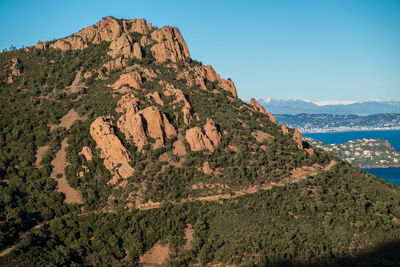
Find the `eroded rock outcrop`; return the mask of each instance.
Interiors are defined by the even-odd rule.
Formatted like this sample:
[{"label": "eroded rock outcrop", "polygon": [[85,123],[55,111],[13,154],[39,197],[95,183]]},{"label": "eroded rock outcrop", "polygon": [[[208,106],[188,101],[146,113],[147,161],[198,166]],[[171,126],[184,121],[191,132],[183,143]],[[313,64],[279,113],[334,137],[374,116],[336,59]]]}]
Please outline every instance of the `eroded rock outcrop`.
[{"label": "eroded rock outcrop", "polygon": [[152,93],[148,93],[146,96],[146,98],[153,101],[161,106],[164,106],[164,103],[162,99],[161,98],[160,94],[156,91]]},{"label": "eroded rock outcrop", "polygon": [[118,80],[112,85],[109,86],[116,90],[120,89],[123,85],[127,85],[133,88],[138,89],[139,89],[142,82],[142,78],[140,74],[136,71],[125,74],[122,74]]},{"label": "eroded rock outcrop", "polygon": [[83,29],[77,33],[62,39],[57,40],[53,43],[45,42],[40,42],[34,46],[38,49],[44,50],[50,48],[59,49],[63,51],[74,50],[81,50],[87,48],[89,43],[98,44],[103,41],[112,42],[110,46],[112,52],[112,56],[124,55],[130,57],[134,57],[141,58],[141,52],[128,33],[136,32],[142,34],[147,34],[152,28],[151,24],[146,23],[145,19],[140,19],[122,20],[120,24],[118,20],[112,17],[105,17],[96,23],[96,25],[90,26]]},{"label": "eroded rock outcrop", "polygon": [[100,157],[104,159],[104,165],[113,175],[113,179],[109,182],[115,184],[119,178],[128,178],[134,173],[134,169],[132,167],[129,163],[131,161],[129,152],[122,144],[118,137],[116,136],[112,127],[113,124],[111,118],[102,116],[96,119],[90,126],[90,133],[93,139],[96,143],[101,152]]},{"label": "eroded rock outcrop", "polygon": [[168,96],[172,96],[175,98],[173,102],[175,104],[183,103],[182,111],[183,115],[183,119],[185,124],[188,125],[191,123],[193,118],[192,113],[192,108],[189,102],[181,89],[176,89],[173,85],[167,84],[166,85],[166,90],[163,92],[165,96],[170,97]]},{"label": "eroded rock outcrop", "polygon": [[14,77],[16,77],[20,76],[22,72],[21,71],[22,68],[21,63],[18,59],[19,58],[12,58],[11,62],[11,66],[10,67],[11,73],[9,77],[8,78],[8,83],[12,83],[14,81]]},{"label": "eroded rock outcrop", "polygon": [[251,97],[250,104],[255,110],[264,114],[267,115],[267,113],[264,107],[261,106],[256,99],[252,98]]},{"label": "eroded rock outcrop", "polygon": [[303,138],[300,132],[295,127],[292,139],[296,144],[298,148],[304,150],[309,154],[311,155],[314,154],[314,150],[313,149],[308,143],[304,142]]},{"label": "eroded rock outcrop", "polygon": [[159,62],[165,62],[166,60],[170,60],[173,62],[177,62],[177,60],[183,60],[187,58],[190,58],[190,54],[187,46],[178,28],[166,26],[156,30],[151,33],[151,38],[158,43],[151,47],[151,52],[155,59]]},{"label": "eroded rock outcrop", "polygon": [[281,127],[282,133],[284,134],[288,134],[289,132],[288,128],[284,123]]},{"label": "eroded rock outcrop", "polygon": [[119,118],[117,126],[125,136],[125,137],[128,142],[133,142],[137,146],[139,151],[141,151],[145,145],[149,143],[148,138],[154,138],[153,149],[158,148],[164,145],[166,138],[170,138],[177,135],[173,126],[169,122],[167,118],[157,107],[153,106],[148,107],[140,111],[131,104],[132,108],[127,108],[124,115]]},{"label": "eroded rock outcrop", "polygon": [[272,112],[267,112],[267,115],[270,121],[273,122],[273,123],[278,125],[278,123],[276,119],[271,113]]},{"label": "eroded rock outcrop", "polygon": [[218,81],[218,85],[223,89],[231,92],[234,97],[237,97],[237,93],[236,88],[233,82],[229,79],[225,79],[220,77],[211,66],[207,65],[207,66],[202,65],[200,66],[195,66],[189,69],[191,71],[185,71],[179,74],[178,75],[178,79],[182,78],[186,79],[188,87],[191,87],[195,85],[199,85],[201,89],[206,90],[205,79],[211,82]]},{"label": "eroded rock outcrop", "polygon": [[108,74],[111,70],[117,69],[120,69],[127,66],[126,61],[126,60],[121,57],[119,57],[105,63],[103,66]]},{"label": "eroded rock outcrop", "polygon": [[264,107],[259,104],[254,98],[251,98],[250,104],[255,110],[264,114],[269,118],[269,120],[275,124],[279,124],[278,123],[275,117],[269,112],[267,113]]},{"label": "eroded rock outcrop", "polygon": [[93,154],[91,149],[89,148],[91,147],[85,146],[84,146],[79,154],[79,155],[83,155],[85,157],[86,161],[91,161],[93,157]]},{"label": "eroded rock outcrop", "polygon": [[111,42],[110,47],[111,51],[108,53],[111,57],[115,58],[121,56],[123,56],[127,58],[136,58],[140,60],[142,59],[142,55],[141,48],[138,42],[134,42],[134,41],[130,35],[125,33],[116,39],[115,39]]},{"label": "eroded rock outcrop", "polygon": [[206,125],[205,123],[204,130],[206,135],[210,140],[212,143],[214,147],[216,147],[220,144],[222,137],[220,133],[219,133],[214,121],[210,119],[208,119]]},{"label": "eroded rock outcrop", "polygon": [[209,119],[204,127],[204,131],[199,127],[194,127],[186,131],[186,137],[185,135],[186,140],[189,144],[192,151],[196,151],[207,150],[213,152],[218,145],[221,141],[221,135],[218,131],[213,121]]}]

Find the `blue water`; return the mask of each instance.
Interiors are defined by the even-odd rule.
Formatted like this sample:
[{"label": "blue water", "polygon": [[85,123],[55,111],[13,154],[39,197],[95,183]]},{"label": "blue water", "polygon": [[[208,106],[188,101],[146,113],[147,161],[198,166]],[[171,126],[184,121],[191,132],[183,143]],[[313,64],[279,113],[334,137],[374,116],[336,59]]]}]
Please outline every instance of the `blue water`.
[{"label": "blue water", "polygon": [[366,168],[362,170],[377,176],[383,178],[389,182],[391,182],[400,185],[400,168]]},{"label": "blue water", "polygon": [[[364,131],[344,132],[322,133],[303,133],[304,136],[310,137],[328,144],[340,144],[352,140],[367,138],[368,139],[377,139],[388,140],[396,150],[400,152],[400,130],[386,130],[384,131]],[[382,178],[390,182],[400,185],[400,168],[370,168],[362,170],[370,173]]]},{"label": "blue water", "polygon": [[342,132],[318,133],[303,133],[304,136],[310,137],[323,142],[327,144],[339,144],[344,143],[351,140],[362,139],[364,138],[369,139],[377,139],[388,140],[396,150],[400,152],[400,130],[384,130],[380,131],[364,131]]}]

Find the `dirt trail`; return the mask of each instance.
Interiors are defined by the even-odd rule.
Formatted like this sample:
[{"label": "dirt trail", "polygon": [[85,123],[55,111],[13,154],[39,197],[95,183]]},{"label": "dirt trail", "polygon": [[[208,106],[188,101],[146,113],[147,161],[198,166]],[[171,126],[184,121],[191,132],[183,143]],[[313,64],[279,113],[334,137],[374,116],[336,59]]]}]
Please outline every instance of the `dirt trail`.
[{"label": "dirt trail", "polygon": [[71,109],[68,113],[61,118],[61,122],[58,124],[54,124],[50,125],[50,132],[57,128],[64,127],[68,130],[69,130],[73,123],[77,120],[85,120],[86,118],[85,116],[81,116],[73,109]]},{"label": "dirt trail", "polygon": [[[13,245],[7,248],[0,252],[0,257],[6,256],[8,254],[17,247],[22,238],[18,238],[13,244]],[[20,233],[20,236],[23,236],[27,234],[29,232],[35,229],[37,229],[43,226],[43,223],[42,223],[40,224],[39,224],[22,233],[22,235]]]},{"label": "dirt trail", "polygon": [[[336,163],[336,161],[332,161],[325,166],[315,164],[311,166],[304,166],[300,168],[297,168],[292,171],[292,175],[288,177],[277,183],[271,182],[262,186],[255,186],[225,194],[220,194],[208,196],[193,198],[189,198],[181,200],[180,203],[198,201],[217,201],[225,199],[230,199],[249,194],[253,194],[263,190],[270,190],[274,186],[283,186],[287,184],[295,183],[308,177],[317,174],[319,170],[329,171]],[[162,202],[149,202],[137,205],[136,204],[136,208],[143,210],[147,210],[161,207]],[[176,202],[172,202],[170,203],[177,204]]]},{"label": "dirt trail", "polygon": [[[65,149],[66,149],[68,145],[66,137],[61,144],[61,149],[56,153],[56,157],[54,159],[51,163],[54,167],[51,176],[58,183],[57,187],[57,191],[64,193],[66,197],[65,202],[68,203],[83,203],[81,193],[76,189],[72,188],[69,184],[67,180],[63,169],[67,166],[66,153]],[[57,178],[57,174],[58,175],[62,174],[61,178]]]}]

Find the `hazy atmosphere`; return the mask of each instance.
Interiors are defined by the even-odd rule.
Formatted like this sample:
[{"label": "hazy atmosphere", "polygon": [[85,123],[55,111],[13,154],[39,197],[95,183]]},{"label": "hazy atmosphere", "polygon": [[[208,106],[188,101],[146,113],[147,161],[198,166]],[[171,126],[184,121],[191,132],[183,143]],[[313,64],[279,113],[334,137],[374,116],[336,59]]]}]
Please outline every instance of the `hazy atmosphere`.
[{"label": "hazy atmosphere", "polygon": [[144,18],[156,26],[170,25],[179,27],[190,49],[191,57],[215,68],[224,77],[234,79],[240,99],[252,98],[305,99],[313,101],[342,100],[379,100],[400,99],[400,1],[249,1],[245,4],[241,1],[208,1],[194,2],[188,5],[186,1],[113,1],[111,6],[109,1],[5,1],[0,2],[0,48],[31,46],[39,40],[49,40],[61,38],[93,24],[104,16],[113,16],[119,18]]}]

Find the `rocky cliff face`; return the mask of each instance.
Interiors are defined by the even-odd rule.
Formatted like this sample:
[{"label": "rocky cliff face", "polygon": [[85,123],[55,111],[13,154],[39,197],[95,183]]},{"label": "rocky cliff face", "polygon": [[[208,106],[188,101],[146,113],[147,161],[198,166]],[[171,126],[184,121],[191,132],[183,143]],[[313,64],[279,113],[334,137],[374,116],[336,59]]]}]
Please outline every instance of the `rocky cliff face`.
[{"label": "rocky cliff face", "polygon": [[[152,54],[158,62],[164,62],[168,60],[175,62],[191,57],[187,46],[179,30],[175,27],[166,26],[159,29],[153,29],[152,25],[147,23],[144,19],[136,19],[119,21],[112,17],[106,17],[99,21],[96,25],[88,27],[75,34],[53,42],[45,42],[39,43],[34,47],[44,50],[50,48],[59,49],[63,51],[74,50],[82,50],[88,47],[89,43],[98,44],[103,41],[110,42],[110,50],[109,55],[115,58],[121,57],[128,58],[136,58],[140,60],[143,58],[142,49],[150,44],[154,43],[150,49]],[[139,41],[135,41],[130,34],[138,33],[146,36]],[[145,35],[150,33],[150,36]]]},{"label": "rocky cliff face", "polygon": [[196,151],[207,150],[213,152],[218,145],[221,141],[221,135],[218,131],[213,120],[208,119],[206,124],[202,129],[199,127],[194,127],[186,131],[186,137],[185,135],[186,140],[189,144],[192,151]]},{"label": "rocky cliff face", "polygon": [[[112,96],[119,98],[115,110],[118,114],[116,118],[108,116],[100,116],[91,124],[90,133],[101,153],[105,166],[113,175],[112,184],[120,178],[126,178],[134,174],[134,169],[129,163],[131,159],[129,152],[123,144],[136,147],[139,153],[145,153],[148,148],[153,149],[164,148],[168,139],[175,138],[172,153],[181,160],[185,157],[187,149],[212,153],[220,146],[223,138],[219,127],[225,125],[217,124],[207,114],[204,118],[191,103],[194,91],[199,90],[209,95],[208,99],[212,99],[212,95],[221,94],[229,101],[238,96],[233,80],[221,78],[211,66],[191,61],[189,50],[179,30],[174,27],[155,28],[143,19],[119,20],[112,17],[105,17],[95,25],[86,28],[68,37],[51,42],[38,43],[34,48],[44,50],[50,49],[69,50],[86,50],[90,44],[108,43],[107,60],[100,69],[89,72],[83,72],[83,78],[88,79],[97,72],[98,79],[107,80],[113,71],[119,71],[118,78],[107,84],[112,90]],[[271,113],[266,111],[253,97],[248,105],[242,104],[240,108],[246,112],[261,112],[265,119],[276,125],[279,125]],[[266,152],[265,141],[276,137],[265,130],[256,129],[248,132]],[[309,148],[304,147],[302,135],[295,129],[292,139],[298,148],[310,152]],[[89,162],[93,156],[87,148],[83,148],[81,153]],[[18,76],[18,60],[13,60],[13,76]],[[285,135],[291,131],[283,124],[279,130]],[[258,127],[265,128],[265,123],[258,119]],[[247,124],[242,121],[242,126],[246,128]],[[145,59],[147,64],[141,64]]]},{"label": "rocky cliff face", "polygon": [[97,146],[100,150],[100,155],[104,160],[104,166],[112,172],[114,178],[109,182],[115,184],[119,178],[127,178],[133,174],[134,170],[129,163],[131,161],[129,152],[127,150],[122,144],[119,138],[116,136],[112,127],[113,125],[111,118],[102,116],[98,118],[91,124],[90,129],[90,133]]}]

